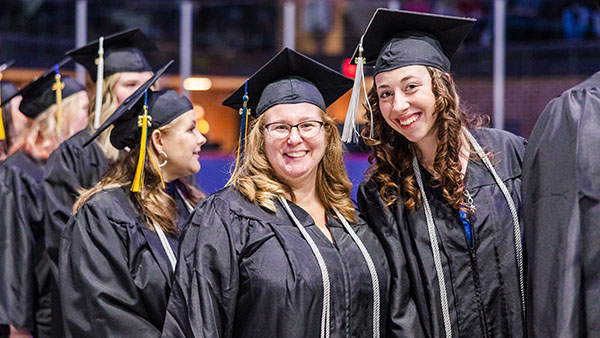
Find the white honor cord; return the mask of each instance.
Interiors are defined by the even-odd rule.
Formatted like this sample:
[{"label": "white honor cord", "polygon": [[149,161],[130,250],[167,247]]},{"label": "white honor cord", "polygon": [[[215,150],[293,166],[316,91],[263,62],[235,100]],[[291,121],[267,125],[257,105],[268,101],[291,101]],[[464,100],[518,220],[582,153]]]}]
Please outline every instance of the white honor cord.
[{"label": "white honor cord", "polygon": [[477,141],[466,128],[463,127],[463,131],[466,135],[482,160],[492,175],[502,192],[508,204],[511,214],[513,222],[513,229],[515,245],[515,252],[517,261],[519,276],[519,281],[520,295],[523,315],[524,317],[526,312],[524,289],[524,277],[523,258],[521,236],[519,221],[516,207],[512,198],[508,190],[502,180],[497,174],[488,158]]},{"label": "white honor cord", "polygon": [[320,338],[330,338],[330,281],[327,268],[323,258],[318,248],[308,233],[293,213],[286,200],[281,196],[279,196],[279,200],[288,214],[293,220],[298,229],[309,245],[315,255],[321,271],[323,286],[323,306],[321,318],[321,323]]},{"label": "white honor cord", "polygon": [[177,259],[172,248],[168,242],[168,241],[165,234],[162,229],[158,226],[154,224],[153,225],[153,226],[160,240],[162,246],[168,258],[171,265],[173,271],[175,271],[176,263],[177,263]]},{"label": "white honor cord", "polygon": [[189,213],[192,213],[194,209],[194,208],[187,200],[183,195],[179,189],[177,187],[176,190],[178,194],[184,203]]},{"label": "white honor cord", "polygon": [[374,264],[368,251],[360,239],[351,227],[347,220],[340,214],[338,210],[334,209],[335,212],[339,219],[342,223],[346,230],[359,248],[367,264],[371,276],[373,296],[373,338],[380,338],[380,293],[378,275]]},{"label": "white honor cord", "polygon": [[434,221],[424,188],[417,158],[413,155],[413,168],[416,180],[421,192],[426,219],[430,242],[440,291],[440,298],[445,332],[445,336],[448,338],[452,337],[452,331],[449,312],[447,293],[445,283],[445,279],[440,257],[440,253]]},{"label": "white honor cord", "polygon": [[94,125],[95,130],[100,127],[100,121],[103,96],[102,94],[103,90],[104,61],[104,53],[103,44],[104,38],[102,35],[99,39],[99,46],[97,64],[96,90],[95,104]]}]

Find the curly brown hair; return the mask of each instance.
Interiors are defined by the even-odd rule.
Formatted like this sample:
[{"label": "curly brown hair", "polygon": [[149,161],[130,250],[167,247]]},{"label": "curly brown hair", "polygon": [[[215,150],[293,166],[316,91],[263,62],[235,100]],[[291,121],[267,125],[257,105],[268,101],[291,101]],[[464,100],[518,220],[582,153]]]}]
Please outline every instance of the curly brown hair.
[{"label": "curly brown hair", "polygon": [[[464,206],[464,197],[463,176],[459,156],[462,143],[461,138],[463,125],[468,128],[483,124],[483,120],[479,117],[470,120],[466,113],[461,107],[454,81],[450,75],[436,68],[426,67],[431,77],[432,89],[435,99],[434,115],[436,119],[434,126],[437,130],[437,148],[433,166],[434,172],[430,181],[432,187],[441,187],[443,196],[450,206],[456,210],[460,209],[470,214],[471,210]],[[375,180],[379,187],[380,194],[387,206],[392,205],[402,195],[405,199],[405,205],[409,211],[422,203],[420,191],[416,183],[412,165],[413,154],[416,150],[414,144],[390,127],[386,122],[379,109],[376,84],[374,80],[373,85],[368,94],[368,99],[373,111],[373,138],[369,137],[370,121],[363,130],[362,134],[366,144],[372,147],[373,152],[369,157],[370,166],[366,176]],[[369,121],[368,110],[364,117]]]},{"label": "curly brown hair", "polygon": [[[296,197],[289,186],[277,179],[274,171],[266,156],[264,137],[265,113],[254,120],[249,134],[244,158],[238,171],[234,172],[232,183],[246,198],[273,212],[276,210],[275,202],[277,195],[289,194],[294,202]],[[343,161],[343,149],[339,134],[334,120],[321,111],[321,117],[324,123],[323,127],[326,133],[325,141],[327,145],[324,156],[318,166],[316,182],[317,194],[329,214],[334,215],[333,209],[337,209],[348,221],[356,222],[353,203],[350,198],[352,185],[347,175]]]}]

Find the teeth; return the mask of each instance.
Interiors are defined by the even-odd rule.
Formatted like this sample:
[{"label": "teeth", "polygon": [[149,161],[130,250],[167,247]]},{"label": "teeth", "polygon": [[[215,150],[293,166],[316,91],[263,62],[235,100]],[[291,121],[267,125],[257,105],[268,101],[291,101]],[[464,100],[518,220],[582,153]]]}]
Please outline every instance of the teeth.
[{"label": "teeth", "polygon": [[400,124],[404,126],[408,125],[416,121],[417,120],[419,115],[417,114],[414,115],[414,116],[406,120],[400,121]]},{"label": "teeth", "polygon": [[286,153],[286,155],[292,157],[296,158],[304,156],[307,152],[308,151],[303,151],[301,152],[296,152]]}]

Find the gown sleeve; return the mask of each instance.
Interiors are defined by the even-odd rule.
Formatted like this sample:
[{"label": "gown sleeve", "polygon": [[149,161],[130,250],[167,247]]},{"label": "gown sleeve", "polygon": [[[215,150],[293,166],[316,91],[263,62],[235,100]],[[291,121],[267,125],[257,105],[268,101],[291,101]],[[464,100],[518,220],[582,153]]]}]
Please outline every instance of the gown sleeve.
[{"label": "gown sleeve", "polygon": [[379,239],[386,253],[390,268],[390,295],[389,304],[388,337],[421,337],[425,336],[414,301],[411,295],[411,287],[408,272],[409,268],[400,237],[398,226],[391,212],[395,206],[384,208],[384,202],[380,199],[378,191],[372,181],[361,183],[357,193],[357,201],[360,212]]},{"label": "gown sleeve", "polygon": [[238,257],[240,241],[236,217],[231,214],[226,201],[216,198],[209,198],[201,203],[192,215],[180,242],[179,257],[163,330],[163,337],[194,337],[198,338],[219,337],[232,337],[237,298],[239,287],[239,272]]},{"label": "gown sleeve", "polygon": [[132,277],[128,262],[133,259],[144,259],[135,253],[128,253],[127,246],[130,239],[127,235],[127,227],[134,227],[133,220],[127,222],[128,216],[124,214],[109,218],[108,214],[114,215],[119,213],[119,208],[115,206],[111,207],[106,200],[101,200],[96,203],[87,202],[69,221],[62,235],[59,254],[59,271],[60,299],[63,315],[63,320],[66,337],[158,337],[161,333],[148,320],[148,316],[144,302]]},{"label": "gown sleeve", "polygon": [[37,291],[35,286],[36,270],[35,264],[36,256],[36,240],[41,240],[41,208],[39,196],[39,184],[22,176],[17,168],[0,167],[0,174],[0,227],[0,324],[10,324],[18,329],[33,332],[35,324],[34,311]]},{"label": "gown sleeve", "polygon": [[77,168],[85,168],[79,153],[72,147],[67,144],[63,144],[57,150],[53,152],[49,158],[45,169],[43,185],[45,200],[45,210],[47,214],[45,225],[46,231],[45,244],[52,263],[53,276],[57,277],[58,254],[60,242],[60,236],[72,213],[72,208],[79,194],[78,190],[82,188]]}]

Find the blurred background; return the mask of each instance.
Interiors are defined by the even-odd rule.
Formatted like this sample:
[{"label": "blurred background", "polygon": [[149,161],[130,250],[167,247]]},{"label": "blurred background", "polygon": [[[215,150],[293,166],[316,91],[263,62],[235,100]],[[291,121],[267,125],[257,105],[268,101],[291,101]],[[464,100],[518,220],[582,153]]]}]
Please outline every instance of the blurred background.
[{"label": "blurred background", "polygon": [[[237,146],[240,117],[237,112],[219,105],[227,96],[283,47],[291,47],[351,77],[355,71],[347,63],[376,8],[383,7],[470,17],[478,20],[468,38],[454,58],[452,68],[464,106],[473,114],[488,114],[492,125],[528,137],[539,115],[548,101],[600,69],[600,11],[593,0],[281,0],[196,0],[0,0],[0,64],[14,58],[15,63],[3,76],[20,88],[62,58],[67,50],[124,29],[138,27],[157,44],[158,49],[148,57],[155,68],[174,58],[175,64],[160,82],[161,89],[171,88],[187,94],[195,105],[200,130],[210,142],[204,146],[201,161],[203,168],[198,175],[198,182],[207,193],[213,192],[225,184]],[[361,145],[349,147],[346,162],[349,175],[356,187],[368,165],[368,149]],[[342,125],[350,96],[349,92],[331,107],[329,113]],[[93,86],[82,70],[77,77],[92,90]],[[77,72],[71,63],[66,71]]]}]

